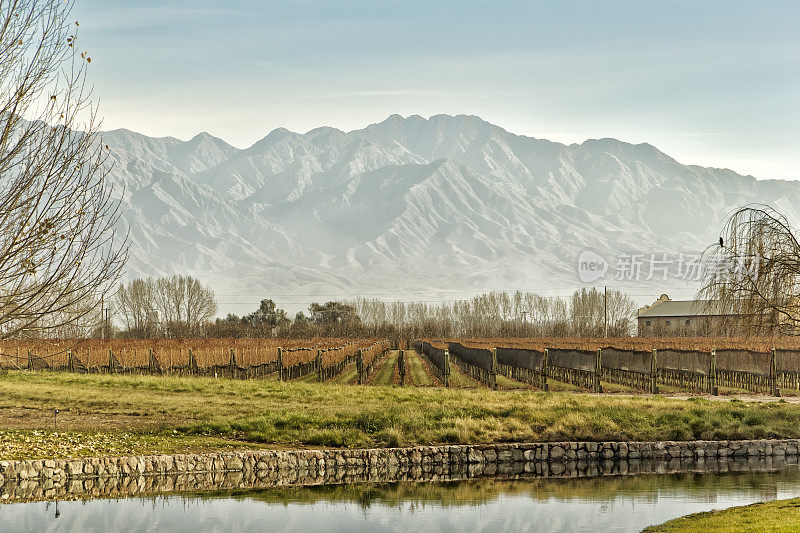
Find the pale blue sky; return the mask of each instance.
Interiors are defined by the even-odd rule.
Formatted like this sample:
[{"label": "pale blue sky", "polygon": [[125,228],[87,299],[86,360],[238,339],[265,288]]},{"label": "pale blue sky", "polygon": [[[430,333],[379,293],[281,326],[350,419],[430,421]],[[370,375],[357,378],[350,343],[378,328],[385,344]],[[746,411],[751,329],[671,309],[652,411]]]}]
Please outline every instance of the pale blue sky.
[{"label": "pale blue sky", "polygon": [[474,114],[516,133],[565,142],[580,142],[588,138],[609,137],[653,144],[682,162],[727,167],[762,178],[800,178],[800,3],[771,1],[582,1],[517,2],[500,0],[461,2],[301,0],[297,1],[125,0],[78,0],[74,15],[81,23],[81,44],[92,56],[91,76],[107,129],[124,127],[150,135],[189,138],[204,130],[245,148],[278,126],[302,132],[324,124],[351,131],[392,115]]}]

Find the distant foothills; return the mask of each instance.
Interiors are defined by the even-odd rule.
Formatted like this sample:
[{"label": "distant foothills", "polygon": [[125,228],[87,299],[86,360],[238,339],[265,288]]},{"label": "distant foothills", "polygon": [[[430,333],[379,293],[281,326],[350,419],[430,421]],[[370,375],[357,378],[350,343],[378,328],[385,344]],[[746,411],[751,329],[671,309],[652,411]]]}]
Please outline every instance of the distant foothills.
[{"label": "distant foothills", "polygon": [[204,132],[186,142],[173,138],[152,138],[122,129],[101,134],[110,149],[111,180],[124,194],[120,229],[130,230],[131,246],[125,280],[181,274],[200,279],[217,293],[220,315],[253,313],[262,299],[273,299],[292,316],[318,302],[367,299],[437,302],[472,298],[493,290],[569,296],[579,286],[578,257],[589,250],[610,264],[593,285],[607,285],[631,295],[641,306],[668,291],[691,297],[694,287],[676,276],[620,275],[614,267],[615,257],[680,257],[697,254],[717,240],[724,218],[739,205],[769,203],[794,223],[800,220],[800,183],[743,176],[731,170],[684,165],[650,145],[603,139],[568,145],[513,134],[474,116],[393,117],[351,133],[321,126],[302,135],[278,128],[247,149],[238,149]]}]

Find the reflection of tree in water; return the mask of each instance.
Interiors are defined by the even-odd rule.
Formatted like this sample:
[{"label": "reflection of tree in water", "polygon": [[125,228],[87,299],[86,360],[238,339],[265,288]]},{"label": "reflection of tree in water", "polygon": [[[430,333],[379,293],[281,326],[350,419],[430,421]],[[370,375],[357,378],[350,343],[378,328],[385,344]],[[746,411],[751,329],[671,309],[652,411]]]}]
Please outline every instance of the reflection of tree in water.
[{"label": "reflection of tree in water", "polygon": [[424,482],[417,483],[409,482],[378,484],[359,484],[225,491],[206,492],[188,498],[201,500],[223,497],[253,500],[271,504],[315,504],[323,502],[350,502],[358,504],[364,512],[376,505],[404,509],[412,513],[431,505],[446,507],[480,506],[496,500],[503,496],[526,496],[532,500],[544,502],[553,499],[568,501],[590,501],[611,505],[621,500],[654,502],[664,495],[690,497],[694,500],[712,502],[721,496],[749,491],[761,493],[765,499],[775,498],[780,483],[800,483],[800,470],[796,466],[776,473],[695,473],[625,476],[605,476],[575,479],[533,478],[512,481],[496,480],[476,480],[434,483]]}]

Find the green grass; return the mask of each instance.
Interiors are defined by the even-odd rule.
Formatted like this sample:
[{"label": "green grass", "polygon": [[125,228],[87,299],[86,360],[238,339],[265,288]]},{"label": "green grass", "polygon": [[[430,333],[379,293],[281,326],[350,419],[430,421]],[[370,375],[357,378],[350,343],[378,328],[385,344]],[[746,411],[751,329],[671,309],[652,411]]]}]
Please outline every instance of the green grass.
[{"label": "green grass", "polygon": [[371,381],[372,385],[392,385],[399,352],[397,351],[393,351],[386,355],[381,362]]},{"label": "green grass", "polygon": [[510,379],[502,375],[498,374],[496,380],[497,378],[497,382],[498,388],[503,389],[524,389],[533,388],[532,386],[526,383]]},{"label": "green grass", "polygon": [[454,388],[476,388],[484,386],[479,381],[475,380],[467,375],[455,364],[451,363],[450,370],[450,386]]},{"label": "green grass", "polygon": [[715,511],[693,514],[645,529],[646,533],[672,533],[691,532],[718,533],[749,533],[786,533],[800,531],[800,498],[755,504]]},{"label": "green grass", "polygon": [[412,350],[405,350],[406,364],[406,384],[421,387],[431,387],[437,384],[425,370],[424,363],[419,354]]},{"label": "green grass", "polygon": [[357,367],[355,362],[346,368],[340,375],[333,378],[328,383],[337,384],[353,384],[357,383],[358,377]]},{"label": "green grass", "polygon": [[42,430],[53,427],[53,409],[60,409],[58,431],[159,437],[165,447],[184,444],[188,438],[198,445],[224,441],[241,445],[358,447],[427,444],[583,440],[661,440],[781,438],[800,438],[800,404],[770,402],[712,401],[699,398],[677,399],[645,396],[591,395],[530,390],[448,389],[434,387],[363,386],[271,381],[241,381],[207,378],[134,376],[12,372],[0,377],[0,430]]}]

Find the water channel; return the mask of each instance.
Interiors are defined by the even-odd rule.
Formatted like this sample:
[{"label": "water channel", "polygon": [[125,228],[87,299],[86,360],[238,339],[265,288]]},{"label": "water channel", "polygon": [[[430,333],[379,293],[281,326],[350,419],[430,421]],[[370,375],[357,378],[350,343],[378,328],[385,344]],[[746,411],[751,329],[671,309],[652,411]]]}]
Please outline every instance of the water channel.
[{"label": "water channel", "polygon": [[0,504],[0,523],[4,532],[31,531],[102,532],[114,530],[135,532],[268,531],[409,531],[432,532],[470,531],[603,532],[631,532],[690,513],[800,495],[800,466],[788,465],[776,472],[655,474],[568,479],[546,479],[538,478],[511,480],[478,479],[440,483],[412,482],[277,488],[128,497],[66,501],[43,501]]}]

